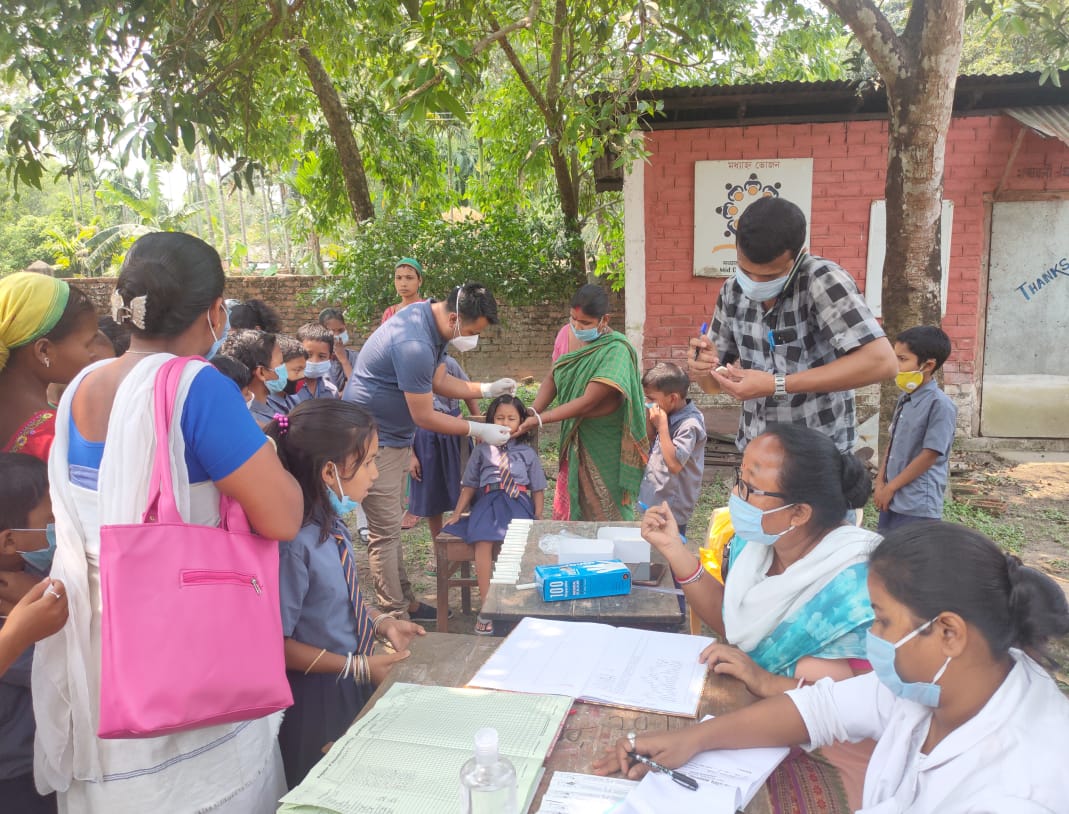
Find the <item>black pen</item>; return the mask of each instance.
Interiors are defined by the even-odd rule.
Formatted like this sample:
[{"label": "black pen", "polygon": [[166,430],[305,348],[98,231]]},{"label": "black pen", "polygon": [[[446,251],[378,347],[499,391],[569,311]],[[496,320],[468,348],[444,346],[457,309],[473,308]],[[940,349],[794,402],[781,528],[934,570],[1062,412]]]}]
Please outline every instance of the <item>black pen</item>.
[{"label": "black pen", "polygon": [[628,752],[629,757],[633,760],[645,765],[654,771],[661,773],[668,774],[676,783],[693,791],[698,791],[698,782],[690,777],[660,764],[650,758],[632,750]]}]

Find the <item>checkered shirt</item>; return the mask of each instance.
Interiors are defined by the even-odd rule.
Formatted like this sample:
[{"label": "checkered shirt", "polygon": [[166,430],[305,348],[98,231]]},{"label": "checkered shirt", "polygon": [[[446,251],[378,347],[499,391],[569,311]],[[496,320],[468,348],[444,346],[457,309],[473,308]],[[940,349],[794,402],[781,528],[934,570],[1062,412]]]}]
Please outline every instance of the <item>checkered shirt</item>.
[{"label": "checkered shirt", "polygon": [[[773,307],[766,312],[762,304],[746,298],[735,278],[725,281],[717,301],[709,337],[716,346],[721,365],[737,359],[742,367],[787,375],[827,364],[862,346],[885,335],[858,290],[852,276],[832,261],[808,255]],[[803,423],[830,436],[841,451],[851,451],[855,442],[855,404],[853,390],[828,393],[793,393],[784,398],[769,397],[744,400],[736,444],[741,450],[770,423]],[[775,344],[770,344],[769,331],[776,332]]]}]

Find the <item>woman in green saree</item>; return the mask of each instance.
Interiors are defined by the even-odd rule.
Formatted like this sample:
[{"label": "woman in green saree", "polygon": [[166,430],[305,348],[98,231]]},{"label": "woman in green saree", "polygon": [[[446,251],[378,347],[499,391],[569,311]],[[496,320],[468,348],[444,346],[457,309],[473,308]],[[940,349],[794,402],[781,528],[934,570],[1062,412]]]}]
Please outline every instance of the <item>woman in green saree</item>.
[{"label": "woman in green saree", "polygon": [[[561,422],[560,467],[553,507],[553,519],[601,521],[632,520],[646,458],[646,414],[636,351],[623,335],[608,326],[608,298],[604,290],[595,285],[584,285],[570,302],[570,326],[577,348],[558,357],[541,386],[531,408],[534,414],[517,429],[517,436],[546,423]],[[558,404],[547,409],[556,398]]]}]

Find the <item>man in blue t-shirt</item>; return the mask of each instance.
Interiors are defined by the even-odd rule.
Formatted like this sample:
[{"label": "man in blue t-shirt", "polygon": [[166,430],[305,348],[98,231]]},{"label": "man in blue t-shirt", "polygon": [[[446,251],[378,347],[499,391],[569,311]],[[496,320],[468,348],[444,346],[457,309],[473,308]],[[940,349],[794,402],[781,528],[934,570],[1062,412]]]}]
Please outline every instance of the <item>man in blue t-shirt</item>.
[{"label": "man in blue t-shirt", "polygon": [[445,301],[429,301],[409,305],[380,326],[368,339],[359,354],[342,398],[364,406],[374,417],[378,426],[380,450],[376,461],[379,474],[363,503],[369,526],[369,563],[380,609],[403,618],[434,620],[437,609],[415,600],[403,562],[400,534],[403,512],[401,505],[415,427],[446,435],[469,435],[499,446],[510,437],[507,428],[458,418],[434,410],[433,394],[459,399],[495,397],[516,390],[513,379],[500,379],[491,383],[465,382],[447,373],[444,361],[447,344],[462,352],[475,348],[480,332],[498,322],[497,305],[491,293],[481,284],[469,283],[454,289]]}]

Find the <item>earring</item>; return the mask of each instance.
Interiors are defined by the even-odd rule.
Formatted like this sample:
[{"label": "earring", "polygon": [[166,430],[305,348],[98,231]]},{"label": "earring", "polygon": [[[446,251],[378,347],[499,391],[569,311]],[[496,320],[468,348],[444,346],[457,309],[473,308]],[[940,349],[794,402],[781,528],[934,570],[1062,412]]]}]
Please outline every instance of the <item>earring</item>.
[{"label": "earring", "polygon": [[45,357],[43,361],[44,361],[44,365],[46,368],[50,368],[51,364],[50,358],[46,357]]}]

